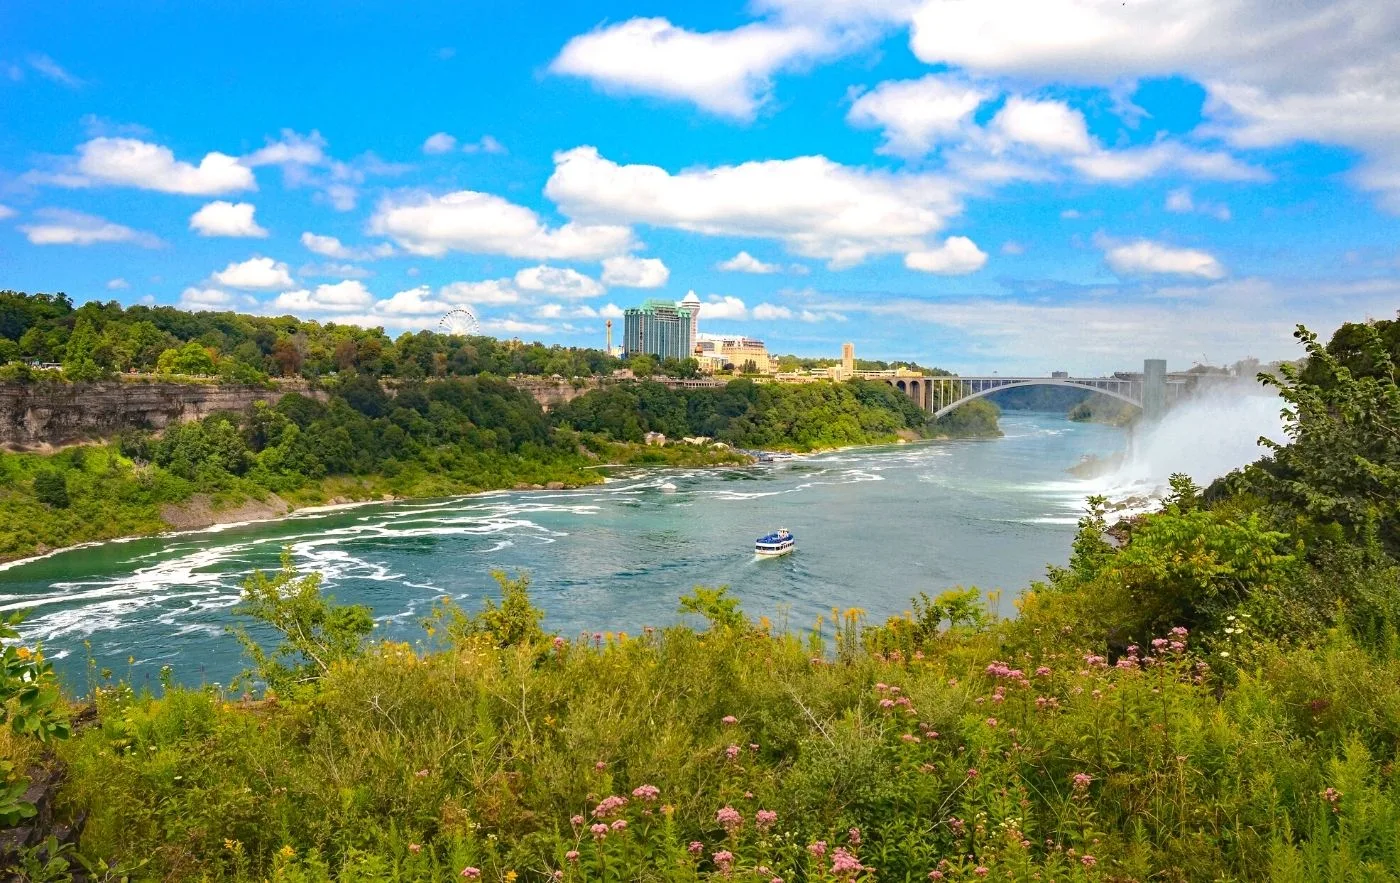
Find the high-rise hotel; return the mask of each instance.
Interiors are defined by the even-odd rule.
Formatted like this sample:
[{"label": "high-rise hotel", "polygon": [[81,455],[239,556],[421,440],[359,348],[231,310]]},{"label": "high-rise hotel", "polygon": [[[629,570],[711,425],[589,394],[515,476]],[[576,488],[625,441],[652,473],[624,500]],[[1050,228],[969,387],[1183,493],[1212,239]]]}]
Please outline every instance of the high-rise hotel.
[{"label": "high-rise hotel", "polygon": [[692,356],[694,347],[692,315],[690,309],[670,301],[648,300],[641,306],[625,310],[623,347],[627,357],[646,353],[661,359],[669,358],[684,359]]}]

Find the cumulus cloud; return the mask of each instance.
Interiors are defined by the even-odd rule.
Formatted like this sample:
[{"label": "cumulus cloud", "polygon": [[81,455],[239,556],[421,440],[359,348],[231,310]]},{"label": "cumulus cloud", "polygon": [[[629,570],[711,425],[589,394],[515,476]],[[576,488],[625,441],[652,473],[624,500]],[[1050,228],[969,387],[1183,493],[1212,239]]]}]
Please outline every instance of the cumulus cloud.
[{"label": "cumulus cloud", "polygon": [[157,248],[163,244],[159,238],[150,233],[139,231],[94,215],[64,209],[44,208],[34,212],[38,222],[20,226],[20,230],[25,233],[30,243],[37,245],[75,245],[84,246],[103,243],[128,243],[147,248]]},{"label": "cumulus cloud", "polygon": [[568,216],[594,223],[620,224],[645,223],[713,235],[779,239],[798,255],[826,259],[834,267],[850,266],[872,255],[921,249],[926,235],[939,229],[948,217],[962,210],[951,181],[934,174],[897,174],[840,165],[822,156],[750,162],[739,165],[687,170],[674,174],[654,165],[620,165],[600,156],[595,147],[580,147],[555,155],[556,168],[546,185],[546,193]]},{"label": "cumulus cloud", "polygon": [[19,213],[15,210],[0,203],[0,220],[3,220],[15,217]]},{"label": "cumulus cloud", "polygon": [[371,271],[353,264],[328,261],[321,263],[310,263],[302,266],[298,271],[298,275],[305,277],[329,277],[347,279],[365,279],[374,275]]},{"label": "cumulus cloud", "polygon": [[617,256],[604,259],[602,263],[603,270],[602,277],[603,284],[611,286],[649,289],[663,287],[669,280],[670,270],[660,258],[642,258],[630,256]]},{"label": "cumulus cloud", "polygon": [[327,142],[315,129],[308,135],[303,136],[293,130],[283,129],[279,139],[267,139],[265,146],[243,157],[241,162],[251,168],[272,165],[287,167],[303,167],[320,165],[326,161],[325,147]]},{"label": "cumulus cloud", "polygon": [[939,142],[963,138],[972,124],[972,117],[977,108],[994,94],[959,77],[939,74],[931,74],[917,80],[887,81],[859,97],[849,110],[848,121],[859,127],[877,127],[882,129],[885,140],[879,152],[902,156],[920,156],[928,152]]},{"label": "cumulus cloud", "polygon": [[1094,146],[1083,114],[1060,101],[1035,100],[1012,95],[989,123],[991,130],[1009,141],[1027,145],[1046,152],[1078,154],[1090,152]]},{"label": "cumulus cloud", "polygon": [[307,312],[347,312],[366,309],[375,299],[362,282],[355,280],[347,280],[337,283],[322,284],[313,289],[301,289],[283,292],[272,302],[276,308],[296,313]]},{"label": "cumulus cloud", "polygon": [[514,278],[515,285],[524,291],[540,292],[567,298],[588,298],[602,294],[605,290],[604,286],[594,279],[570,268],[560,268],[543,265],[518,270]]},{"label": "cumulus cloud", "polygon": [[987,256],[971,239],[961,236],[948,237],[939,247],[909,253],[905,257],[905,266],[909,269],[944,275],[965,275],[981,269],[986,264]]},{"label": "cumulus cloud", "polygon": [[729,272],[740,272],[754,274],[770,274],[779,272],[783,269],[780,265],[763,262],[753,256],[746,251],[741,251],[733,257],[716,265],[719,270]]},{"label": "cumulus cloud", "polygon": [[462,152],[467,153],[481,153],[502,155],[508,153],[507,147],[490,134],[485,134],[475,142],[469,142],[462,145]]},{"label": "cumulus cloud", "polygon": [[265,238],[269,232],[254,221],[255,206],[250,202],[232,203],[225,201],[215,201],[205,205],[191,216],[189,227],[203,236]]},{"label": "cumulus cloud", "polygon": [[216,195],[258,188],[252,172],[235,157],[211,151],[196,165],[176,159],[170,148],[133,138],[119,137],[97,137],[78,146],[76,159],[65,164],[60,174],[39,176],[43,180],[66,187],[123,186],[169,193],[192,195]]},{"label": "cumulus cloud", "polygon": [[445,132],[439,132],[427,137],[422,146],[422,150],[425,154],[434,155],[443,154],[455,150],[457,143],[455,136]]},{"label": "cumulus cloud", "polygon": [[212,311],[229,310],[234,308],[251,306],[254,302],[248,297],[231,293],[215,288],[187,287],[182,292],[179,299],[180,306],[186,309],[197,311],[201,310]]},{"label": "cumulus cloud", "polygon": [[1074,157],[1070,163],[1087,177],[1112,183],[1132,183],[1166,171],[1176,171],[1202,178],[1225,181],[1260,182],[1271,180],[1271,175],[1264,170],[1248,164],[1225,152],[1194,149],[1175,142],[1164,141],[1147,147],[1113,151],[1099,149],[1087,155]]},{"label": "cumulus cloud", "polygon": [[1209,215],[1225,222],[1231,219],[1231,212],[1228,206],[1224,204],[1195,200],[1189,188],[1178,188],[1169,192],[1165,201],[1164,207],[1166,211],[1179,214],[1194,213],[1200,213]]},{"label": "cumulus cloud", "polygon": [[110,280],[106,283],[107,290],[124,290],[130,288],[130,284],[123,278],[118,277]]},{"label": "cumulus cloud", "polygon": [[294,284],[287,264],[265,257],[255,256],[245,261],[231,263],[223,270],[213,274],[212,279],[217,283],[227,287],[245,290],[273,290],[288,288]]},{"label": "cumulus cloud", "polygon": [[1207,252],[1198,249],[1178,248],[1145,239],[1139,239],[1130,243],[1116,244],[1105,242],[1105,261],[1112,270],[1120,275],[1173,275],[1215,280],[1223,278],[1226,274],[1225,268],[1216,258]]},{"label": "cumulus cloud", "polygon": [[624,225],[566,223],[554,228],[544,223],[534,211],[491,194],[464,190],[438,196],[422,193],[400,194],[382,201],[368,224],[371,233],[389,237],[410,253],[436,257],[454,251],[536,259],[583,260],[604,258],[631,250],[635,245],[631,230]]},{"label": "cumulus cloud", "polygon": [[615,319],[624,318],[625,312],[622,308],[617,305],[611,303],[598,309],[598,314],[600,318],[610,318]]},{"label": "cumulus cloud", "polygon": [[459,306],[483,306],[514,304],[522,301],[522,294],[512,286],[512,280],[503,279],[471,282],[461,281],[447,284],[439,289],[440,298]]},{"label": "cumulus cloud", "polygon": [[793,312],[789,307],[768,303],[761,303],[754,307],[752,314],[754,319],[762,321],[772,320],[789,319],[793,318]]},{"label": "cumulus cloud", "polygon": [[635,18],[572,38],[550,65],[551,72],[585,78],[602,89],[688,101],[713,114],[743,120],[752,119],[769,95],[773,73],[800,62],[832,52],[837,46],[829,34],[818,28],[756,23],[725,31],[699,32],[678,27],[664,18]]},{"label": "cumulus cloud", "polygon": [[395,253],[393,246],[387,243],[383,243],[360,247],[350,247],[343,244],[337,237],[309,232],[303,232],[300,238],[302,245],[312,252],[325,257],[341,260],[372,260],[391,256]]}]

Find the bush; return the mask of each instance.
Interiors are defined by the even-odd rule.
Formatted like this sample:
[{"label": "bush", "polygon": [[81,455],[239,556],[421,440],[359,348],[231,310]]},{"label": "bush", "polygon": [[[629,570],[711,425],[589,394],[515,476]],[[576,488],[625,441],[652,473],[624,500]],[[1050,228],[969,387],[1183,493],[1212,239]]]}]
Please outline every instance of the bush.
[{"label": "bush", "polygon": [[66,478],[63,473],[49,468],[36,473],[34,480],[34,490],[35,498],[40,502],[55,509],[65,509],[70,505],[70,501]]}]

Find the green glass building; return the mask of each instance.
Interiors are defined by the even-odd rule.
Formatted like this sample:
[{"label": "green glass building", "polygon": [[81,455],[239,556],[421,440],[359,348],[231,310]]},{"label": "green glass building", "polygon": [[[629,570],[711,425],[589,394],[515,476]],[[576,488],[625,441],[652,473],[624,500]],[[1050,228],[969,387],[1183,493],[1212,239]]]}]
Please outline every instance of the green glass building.
[{"label": "green glass building", "polygon": [[670,301],[648,300],[641,306],[625,310],[623,347],[626,357],[642,354],[648,354],[661,359],[669,358],[684,359],[693,356],[694,342],[691,338],[691,312]]}]

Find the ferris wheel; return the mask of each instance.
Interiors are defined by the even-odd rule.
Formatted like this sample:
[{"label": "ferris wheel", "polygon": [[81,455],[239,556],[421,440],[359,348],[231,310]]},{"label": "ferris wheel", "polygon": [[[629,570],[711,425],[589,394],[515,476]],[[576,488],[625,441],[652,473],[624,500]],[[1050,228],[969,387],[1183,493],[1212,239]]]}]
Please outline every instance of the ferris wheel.
[{"label": "ferris wheel", "polygon": [[468,308],[456,308],[445,314],[438,323],[438,332],[448,335],[473,336],[479,332],[480,325],[478,319]]}]

